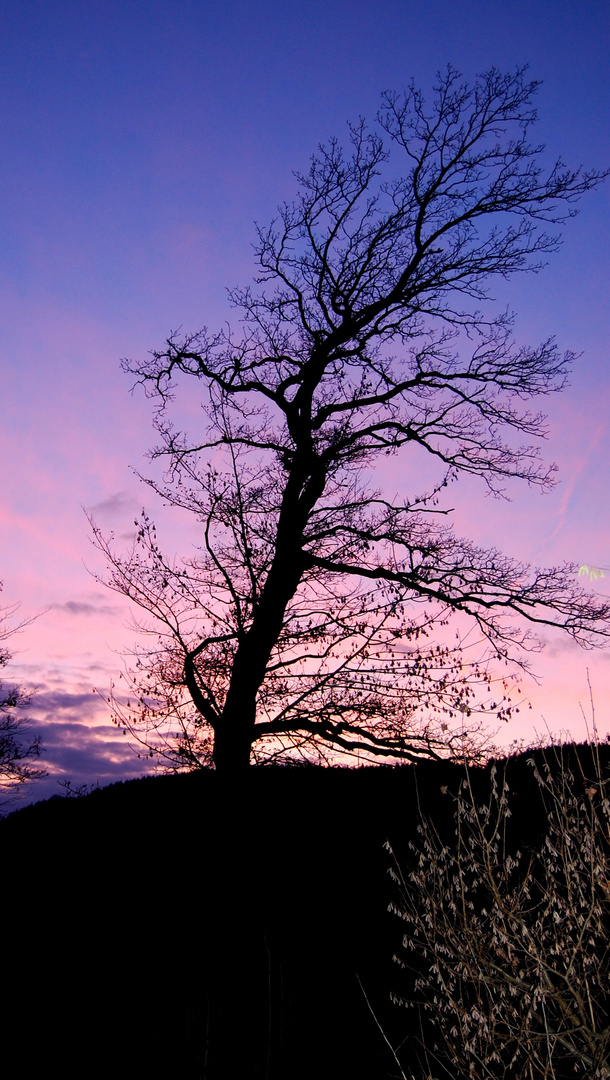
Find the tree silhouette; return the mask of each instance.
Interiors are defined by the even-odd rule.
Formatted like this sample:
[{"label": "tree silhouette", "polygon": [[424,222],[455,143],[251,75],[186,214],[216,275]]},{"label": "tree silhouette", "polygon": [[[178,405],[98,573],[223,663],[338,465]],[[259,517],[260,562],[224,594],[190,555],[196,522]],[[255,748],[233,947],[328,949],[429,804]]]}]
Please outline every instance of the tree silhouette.
[{"label": "tree silhouette", "polygon": [[[550,339],[533,348],[514,344],[510,317],[488,298],[489,279],[537,269],[558,244],[557,224],[572,216],[576,199],[606,175],[542,163],[543,148],[528,141],[536,83],[526,81],[525,68],[506,75],[492,69],[469,87],[451,66],[438,80],[430,108],[413,85],[402,95],[385,92],[374,132],[362,120],[349,127],[349,150],[333,139],[313,156],[308,173],[297,174],[298,195],[267,228],[258,228],[256,286],[229,293],[241,319],[239,329],[171,337],[146,363],[123,363],[158,403],[154,421],[161,440],[151,457],[166,462],[165,479],[145,481],[170,504],[188,511],[200,525],[201,544],[193,556],[172,560],[161,552],[153,522],[143,513],[132,552],[121,556],[93,524],[97,543],[110,562],[108,585],[140,606],[146,617],[139,626],[154,642],[136,650],[132,705],[117,706],[116,721],[130,728],[145,747],[176,767],[213,762],[230,770],[286,754],[325,757],[337,751],[402,759],[472,750],[462,728],[477,708],[504,718],[511,710],[504,689],[492,690],[491,659],[523,661],[518,647],[534,642],[524,624],[560,627],[585,646],[606,641],[610,608],[573,584],[574,568],[533,569],[453,535],[439,497],[459,475],[478,476],[495,496],[515,477],[546,490],[555,470],[541,465],[537,448],[514,441],[543,436],[542,416],[524,403],[562,387],[570,359]],[[180,377],[194,379],[202,392],[203,429],[194,440],[174,429],[167,411]],[[426,460],[440,467],[436,481],[418,480]]]},{"label": "tree silhouette", "polygon": [[[32,696],[22,687],[11,683],[7,684],[0,679],[0,793],[14,793],[16,787],[32,779],[45,775],[45,770],[36,766],[33,762],[40,757],[41,741],[40,737],[32,734],[28,720],[21,715],[21,711],[27,708]],[[25,624],[11,627],[8,622],[15,609],[16,608],[0,608],[0,669],[5,668],[11,659],[11,653],[6,649],[4,642]]]}]

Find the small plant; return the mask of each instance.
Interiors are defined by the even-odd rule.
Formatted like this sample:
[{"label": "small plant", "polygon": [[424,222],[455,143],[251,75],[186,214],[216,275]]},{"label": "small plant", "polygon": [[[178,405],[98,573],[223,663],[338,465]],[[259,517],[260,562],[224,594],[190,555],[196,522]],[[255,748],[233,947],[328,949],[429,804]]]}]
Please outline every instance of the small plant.
[{"label": "small plant", "polygon": [[[532,835],[515,837],[507,772],[492,766],[485,799],[478,795],[480,783],[468,769],[454,800],[454,837],[447,843],[433,823],[421,814],[417,842],[409,844],[414,861],[405,873],[395,860],[391,873],[401,897],[392,908],[408,925],[399,962],[409,977],[409,994],[393,1000],[420,1010],[419,1075],[431,1080],[441,1076],[511,1080],[552,1080],[576,1075],[590,1079],[610,1077],[610,780],[604,776],[598,746],[592,745],[584,755],[560,746],[533,754],[527,761],[535,779],[534,790],[541,801],[536,809],[528,800],[526,810],[547,820],[540,840],[527,850]],[[584,757],[592,763],[593,780],[585,774]]]}]

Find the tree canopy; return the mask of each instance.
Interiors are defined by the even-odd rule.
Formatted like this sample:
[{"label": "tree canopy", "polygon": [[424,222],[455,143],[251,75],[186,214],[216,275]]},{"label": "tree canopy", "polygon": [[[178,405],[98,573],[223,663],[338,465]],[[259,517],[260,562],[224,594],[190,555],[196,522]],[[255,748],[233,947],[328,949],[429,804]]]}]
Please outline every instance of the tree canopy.
[{"label": "tree canopy", "polygon": [[[240,318],[237,327],[172,336],[147,361],[123,363],[156,402],[157,459],[165,464],[164,478],[145,480],[168,503],[189,512],[199,525],[201,544],[189,555],[173,558],[162,553],[153,521],[143,513],[132,550],[122,555],[94,524],[96,541],[109,561],[108,584],[140,606],[145,643],[136,650],[129,705],[116,696],[117,722],[127,725],[149,752],[178,768],[210,763],[227,770],[284,756],[325,759],[339,751],[392,760],[472,752],[472,714],[505,718],[511,709],[505,686],[494,684],[493,660],[524,662],[522,648],[535,645],[535,628],[558,627],[586,647],[608,641],[610,605],[578,588],[572,566],[533,568],[454,534],[445,497],[449,483],[469,473],[499,497],[514,478],[546,490],[554,483],[554,467],[542,463],[535,441],[545,434],[544,418],[529,402],[563,387],[572,354],[560,353],[552,338],[532,347],[515,342],[511,317],[489,296],[492,281],[539,268],[559,243],[558,225],[574,214],[577,200],[607,174],[546,162],[544,147],[529,141],[536,87],[523,68],[507,74],[491,69],[470,85],[450,66],[438,79],[429,105],[413,84],[403,94],[385,93],[373,130],[362,120],[350,125],[347,147],[334,138],[317,149],[306,173],[297,174],[298,194],[266,228],[257,227],[258,276],[252,286],[229,293]],[[202,425],[195,437],[175,429],[169,414],[181,379],[194,380],[201,394]],[[439,469],[429,484],[419,479],[426,459]]]},{"label": "tree canopy", "polygon": [[[23,687],[11,682],[7,683],[0,679],[0,794],[13,794],[17,787],[29,780],[45,775],[45,770],[35,764],[41,753],[41,737],[33,734],[28,720],[21,713],[30,704],[31,696]],[[26,623],[16,626],[11,626],[9,620],[16,610],[14,606],[0,608],[0,671],[7,666],[11,658],[11,654],[4,643]]]}]

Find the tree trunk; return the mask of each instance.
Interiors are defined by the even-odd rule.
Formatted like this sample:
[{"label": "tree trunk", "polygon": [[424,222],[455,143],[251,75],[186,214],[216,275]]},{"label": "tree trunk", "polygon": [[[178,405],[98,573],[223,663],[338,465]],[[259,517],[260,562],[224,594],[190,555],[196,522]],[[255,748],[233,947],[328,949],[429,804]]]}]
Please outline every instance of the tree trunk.
[{"label": "tree trunk", "polygon": [[279,558],[269,575],[259,606],[248,633],[240,644],[235,657],[229,686],[222,714],[216,725],[213,758],[217,770],[225,772],[242,771],[249,765],[251,748],[255,735],[257,696],[265,675],[268,661],[281,629],[287,604],[298,586],[300,570],[287,572]]},{"label": "tree trunk", "polygon": [[249,765],[252,744],[255,740],[255,731],[257,696],[265,676],[268,661],[280,635],[287,606],[297,590],[304,568],[302,534],[308,511],[324,490],[324,474],[321,469],[315,483],[310,481],[307,499],[301,495],[312,466],[307,470],[295,467],[284,492],[277,534],[275,556],[248,631],[240,643],[235,656],[228,690],[222,714],[216,725],[213,758],[217,770],[225,772],[241,772]]},{"label": "tree trunk", "polygon": [[244,717],[235,715],[232,709],[228,714],[226,708],[215,730],[213,757],[216,771],[226,774],[242,773],[249,768],[254,723],[244,723]]}]

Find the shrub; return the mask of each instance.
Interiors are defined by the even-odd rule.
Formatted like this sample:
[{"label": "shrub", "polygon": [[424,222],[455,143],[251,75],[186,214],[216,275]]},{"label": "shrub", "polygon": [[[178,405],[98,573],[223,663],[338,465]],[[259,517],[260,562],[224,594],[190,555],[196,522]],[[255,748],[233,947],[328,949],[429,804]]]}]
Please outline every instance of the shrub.
[{"label": "shrub", "polygon": [[[406,995],[393,994],[394,1001],[419,1009],[421,1030],[416,1055],[421,1075],[433,1080],[438,1076],[524,1080],[578,1076],[610,1078],[609,976],[610,958],[610,780],[604,777],[599,746],[581,750],[558,747],[534,753],[526,759],[534,780],[529,801],[517,807],[529,816],[533,835],[524,816],[517,830],[510,816],[516,804],[508,785],[509,768],[492,765],[485,795],[481,795],[481,778],[468,769],[465,776],[454,799],[453,834],[449,837],[421,812],[416,843],[410,842],[411,865],[403,870],[395,858],[391,873],[400,894],[393,908],[407,926],[399,961],[408,980]],[[539,819],[544,827],[536,838]]]}]

